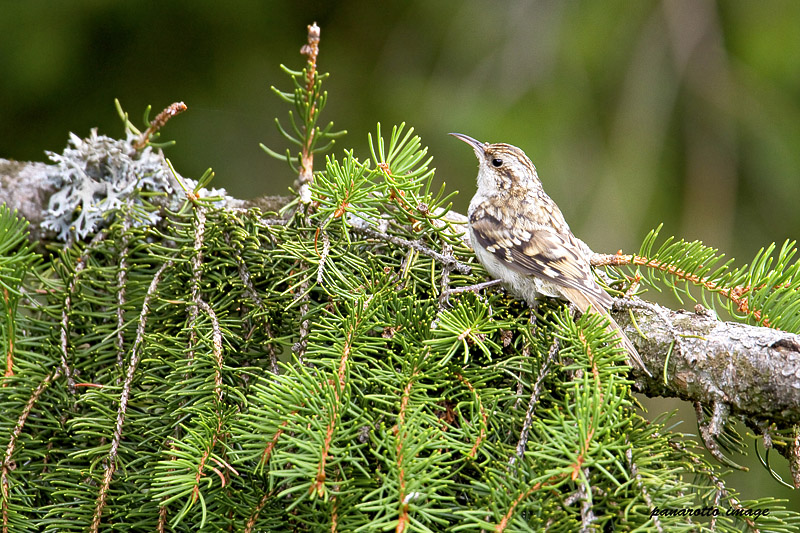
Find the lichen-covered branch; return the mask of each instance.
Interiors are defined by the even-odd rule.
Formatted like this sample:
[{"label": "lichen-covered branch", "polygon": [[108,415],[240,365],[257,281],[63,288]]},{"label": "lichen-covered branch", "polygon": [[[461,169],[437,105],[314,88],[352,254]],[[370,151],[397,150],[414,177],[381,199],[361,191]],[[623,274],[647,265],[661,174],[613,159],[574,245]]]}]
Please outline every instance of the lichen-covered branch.
[{"label": "lichen-covered branch", "polygon": [[[729,405],[733,414],[761,420],[782,421],[788,424],[800,422],[800,336],[773,329],[719,321],[712,314],[671,310],[654,304],[633,302],[613,315],[623,325],[655,377],[651,379],[636,374],[640,391],[649,396],[675,397],[709,404],[720,401]],[[48,239],[38,224],[42,221],[41,212],[46,209],[53,190],[46,187],[49,166],[41,163],[22,163],[0,159],[0,199],[29,219],[32,233],[40,239]],[[355,229],[378,241],[385,236],[388,244],[416,247],[415,243],[364,227]],[[244,201],[231,197],[223,197],[222,203],[231,209],[238,210],[253,205],[263,205],[262,200]],[[290,201],[289,197],[269,198],[268,206],[276,210]],[[450,258],[446,266],[467,267]],[[447,219],[458,220],[464,217],[452,212]],[[435,260],[444,260],[442,254],[433,254]]]},{"label": "lichen-covered branch", "polygon": [[[729,406],[732,414],[760,420],[781,421],[790,424],[800,422],[800,336],[770,328],[721,321],[708,312],[675,311],[650,303],[638,307],[614,312],[614,317],[623,327],[636,346],[654,377],[649,378],[634,371],[640,391],[649,396],[675,397],[711,405],[715,402],[723,402]],[[636,323],[634,327],[631,315]]]}]

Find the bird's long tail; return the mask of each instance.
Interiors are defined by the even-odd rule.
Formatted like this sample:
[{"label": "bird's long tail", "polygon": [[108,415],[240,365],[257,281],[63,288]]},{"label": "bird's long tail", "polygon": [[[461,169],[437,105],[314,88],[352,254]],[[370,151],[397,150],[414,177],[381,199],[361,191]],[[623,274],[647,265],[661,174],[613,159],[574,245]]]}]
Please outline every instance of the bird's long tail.
[{"label": "bird's long tail", "polygon": [[611,298],[605,293],[607,301],[600,301],[593,295],[570,288],[561,288],[564,295],[584,313],[590,310],[594,312],[600,312],[609,322],[608,331],[616,334],[628,354],[629,363],[631,362],[646,374],[651,377],[653,376],[645,366],[640,355],[633,344],[619,325],[611,316],[608,310],[613,302]]},{"label": "bird's long tail", "polygon": [[624,347],[628,354],[629,362],[633,362],[638,367],[649,376],[652,377],[652,375],[646,367],[643,362],[640,355],[635,347],[628,337],[616,321],[608,313],[604,313],[609,321],[609,331],[613,331],[619,338],[623,347]]}]

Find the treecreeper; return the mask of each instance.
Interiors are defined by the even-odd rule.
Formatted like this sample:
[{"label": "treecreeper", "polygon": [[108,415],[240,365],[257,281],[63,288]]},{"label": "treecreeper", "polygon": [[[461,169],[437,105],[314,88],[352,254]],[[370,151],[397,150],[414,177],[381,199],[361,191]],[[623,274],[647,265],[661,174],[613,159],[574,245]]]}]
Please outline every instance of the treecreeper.
[{"label": "treecreeper", "polygon": [[609,331],[615,332],[628,354],[629,361],[651,376],[634,345],[609,313],[614,300],[597,282],[591,270],[588,247],[573,235],[558,206],[544,191],[533,163],[521,149],[505,143],[483,143],[463,134],[451,133],[472,147],[479,162],[476,192],[469,205],[468,224],[470,239],[477,258],[491,276],[502,281],[512,294],[535,306],[536,297],[544,296],[568,300],[583,313],[594,312],[602,314],[609,322]]}]

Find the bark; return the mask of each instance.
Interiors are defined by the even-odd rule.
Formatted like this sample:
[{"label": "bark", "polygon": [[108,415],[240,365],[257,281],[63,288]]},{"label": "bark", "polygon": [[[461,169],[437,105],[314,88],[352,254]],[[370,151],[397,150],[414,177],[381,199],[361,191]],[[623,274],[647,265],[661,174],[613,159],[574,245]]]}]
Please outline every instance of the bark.
[{"label": "bark", "polygon": [[[649,396],[677,397],[686,400],[711,405],[720,401],[729,407],[731,414],[740,415],[759,421],[793,424],[800,420],[800,336],[770,328],[717,320],[713,313],[701,308],[696,312],[682,310],[674,311],[646,301],[633,311],[638,330],[633,325],[627,310],[614,312],[614,316],[634,343],[654,377],[650,378],[634,370],[639,391]],[[622,306],[638,305],[634,302]]]},{"label": "bark", "polygon": [[39,162],[19,162],[11,160],[0,159],[0,204],[4,203],[13,210],[17,210],[20,215],[30,222],[30,229],[32,237],[36,240],[43,240],[47,238],[47,233],[43,231],[40,225],[50,197],[54,191],[54,187],[47,182],[46,175],[49,166]]}]

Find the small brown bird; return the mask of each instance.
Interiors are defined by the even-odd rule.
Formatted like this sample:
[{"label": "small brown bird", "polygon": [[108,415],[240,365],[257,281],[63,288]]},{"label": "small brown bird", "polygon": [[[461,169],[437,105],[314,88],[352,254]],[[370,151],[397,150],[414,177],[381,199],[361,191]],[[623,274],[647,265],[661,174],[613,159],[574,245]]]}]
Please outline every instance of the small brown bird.
[{"label": "small brown bird", "polygon": [[477,258],[490,275],[502,281],[512,293],[534,306],[536,297],[540,295],[568,300],[584,313],[590,310],[600,313],[610,321],[610,330],[616,331],[631,360],[648,375],[650,375],[634,346],[609,313],[614,300],[599,286],[592,273],[589,260],[591,250],[573,235],[559,208],[544,191],[533,164],[521,149],[505,143],[482,143],[466,135],[451,133],[472,147],[479,161],[476,193],[471,201],[468,212],[470,238]]}]

